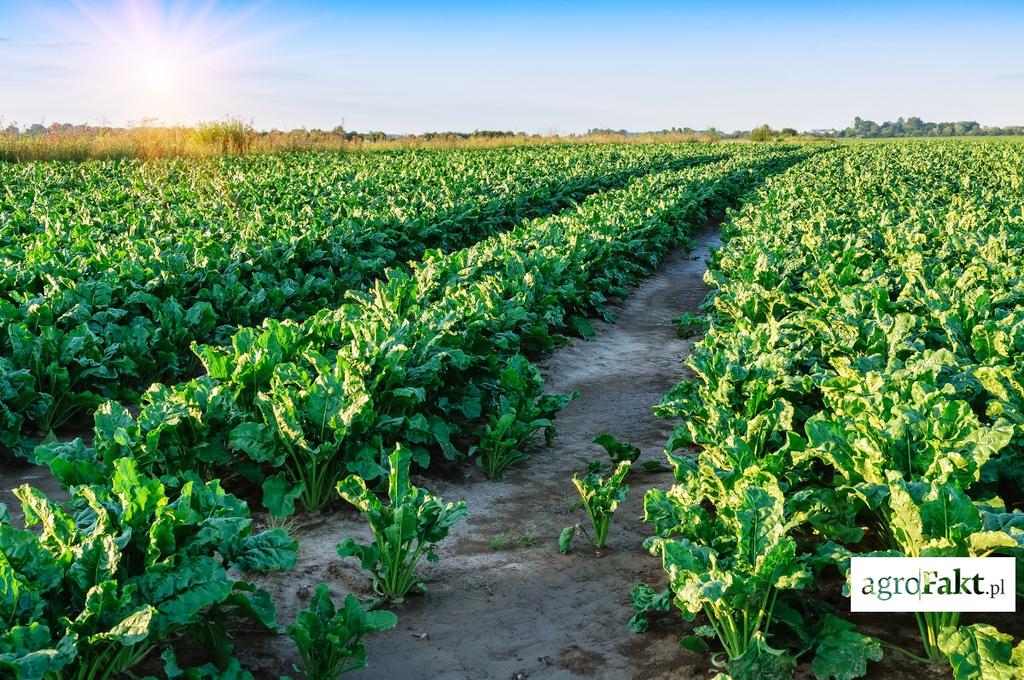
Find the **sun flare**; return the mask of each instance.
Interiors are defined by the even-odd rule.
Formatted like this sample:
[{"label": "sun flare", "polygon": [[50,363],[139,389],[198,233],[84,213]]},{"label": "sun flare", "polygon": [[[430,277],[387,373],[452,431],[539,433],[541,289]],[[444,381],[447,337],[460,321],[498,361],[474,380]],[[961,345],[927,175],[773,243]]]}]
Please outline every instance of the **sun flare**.
[{"label": "sun flare", "polygon": [[140,94],[152,100],[172,100],[177,94],[181,78],[173,58],[167,55],[150,53],[141,55],[132,71],[132,87]]},{"label": "sun flare", "polygon": [[277,34],[256,34],[250,31],[241,38],[238,31],[260,7],[254,6],[219,7],[215,0],[198,4],[185,1],[130,0],[108,3],[73,0],[76,12],[54,17],[72,39],[95,47],[92,73],[95,78],[108,84],[139,117],[155,117],[168,123],[187,119],[191,112],[202,110],[231,83],[239,70],[253,67],[257,60],[256,49],[277,40]]}]

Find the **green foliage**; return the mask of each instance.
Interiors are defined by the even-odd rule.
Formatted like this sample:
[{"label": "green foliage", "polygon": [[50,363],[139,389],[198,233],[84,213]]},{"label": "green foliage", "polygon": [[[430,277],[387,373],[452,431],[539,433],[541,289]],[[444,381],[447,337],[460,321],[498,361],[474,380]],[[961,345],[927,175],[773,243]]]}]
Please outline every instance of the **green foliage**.
[{"label": "green foliage", "polygon": [[[712,158],[696,148],[675,146],[575,147],[379,154],[301,154],[81,164],[0,164],[0,259],[4,264],[0,278],[0,449],[23,451],[55,428],[77,423],[106,399],[138,403],[142,391],[155,381],[173,381],[194,375],[200,367],[191,345],[232,346],[238,354],[198,348],[198,356],[212,377],[234,364],[233,378],[246,374],[250,390],[271,377],[263,370],[245,374],[246,367],[281,353],[272,343],[256,348],[231,338],[235,326],[257,326],[267,319],[299,321],[352,301],[348,293],[368,288],[388,270],[395,276],[434,251],[454,252],[534,218],[555,214],[594,193],[627,185],[635,176],[685,167]],[[244,125],[229,121],[200,129],[226,151],[242,151],[248,134]],[[294,361],[304,367],[301,348],[290,347],[275,363]],[[260,340],[251,328],[246,339]],[[251,407],[251,391],[242,402]]]},{"label": "green foliage", "polygon": [[[495,477],[523,457],[527,438],[554,435],[552,416],[576,395],[545,395],[538,370],[527,358],[552,350],[571,335],[592,336],[591,317],[611,318],[607,300],[627,296],[630,287],[701,224],[763,178],[805,156],[801,149],[744,147],[709,153],[693,147],[667,146],[464,154],[397,154],[379,159],[290,156],[140,164],[0,168],[7,191],[0,199],[0,256],[17,264],[0,273],[0,411],[5,447],[26,451],[25,442],[93,415],[92,443],[49,441],[32,452],[65,486],[118,496],[131,486],[134,502],[110,511],[135,528],[112,535],[123,557],[112,589],[87,637],[68,638],[68,625],[44,606],[47,636],[18,629],[4,660],[120,672],[152,648],[167,648],[186,635],[213,654],[211,663],[183,670],[171,651],[162,656],[169,677],[247,677],[231,658],[227,623],[242,614],[274,628],[270,598],[230,574],[289,565],[296,546],[280,530],[252,536],[245,505],[206,479],[226,478],[241,489],[261,488],[275,524],[297,508],[322,508],[332,487],[364,512],[374,537],[372,544],[342,543],[339,554],[359,557],[383,597],[397,600],[418,584],[414,568],[465,514],[465,504],[446,503],[409,484],[410,463],[475,458]],[[603,545],[628,462],[613,490],[594,487],[595,528]],[[166,613],[151,581],[173,568],[189,599]],[[207,521],[183,511],[204,489],[231,510]],[[55,522],[51,550],[67,553],[67,543],[91,524]],[[371,494],[367,483],[387,477],[390,504]],[[48,577],[33,573],[17,580],[32,591]],[[164,508],[187,526],[164,531]],[[192,534],[192,519],[201,524],[194,547],[177,545]],[[177,548],[166,564],[147,561],[155,554]],[[96,663],[93,644],[115,650]],[[169,387],[151,382],[198,374]],[[129,465],[140,481],[118,481]],[[118,585],[137,577],[138,589]]]},{"label": "green foliage", "polygon": [[[1024,514],[1008,511],[1024,492],[1024,389],[1020,380],[1024,330],[1017,261],[1024,257],[1024,218],[1014,210],[1024,178],[1024,163],[1014,144],[962,143],[849,145],[819,154],[772,179],[724,227],[726,246],[714,254],[709,273],[708,330],[687,363],[694,376],[672,388],[655,408],[657,415],[677,421],[666,448],[677,482],[673,489],[649,491],[644,506],[659,536],[650,545],[662,559],[678,604],[688,618],[703,610],[727,651],[729,674],[750,673],[747,652],[754,647],[762,675],[791,673],[783,659],[816,650],[811,668],[819,678],[852,678],[863,674],[884,645],[834,617],[772,605],[773,590],[816,587],[811,575],[845,570],[854,555],[959,556],[1011,555],[1024,565]],[[918,614],[925,655],[971,677],[1013,677],[999,663],[1010,664],[1010,642],[987,630],[958,628],[958,612]],[[765,565],[794,570],[779,583],[751,560],[743,528],[765,549]],[[696,459],[683,449],[698,446]],[[757,491],[747,492],[751,475]]]},{"label": "green foliage", "polygon": [[828,614],[822,628],[812,664],[812,670],[817,680],[854,680],[866,675],[868,662],[881,660],[883,656],[882,646],[878,640],[859,633],[851,623]]},{"label": "green foliage", "polygon": [[[888,554],[903,555],[911,557],[984,557],[996,551],[1020,558],[1024,557],[1024,533],[1018,527],[1024,524],[1024,512],[1003,513],[974,502],[955,484],[934,481],[907,484],[897,471],[889,470],[886,474],[888,486],[877,489],[877,496],[884,498],[877,509],[883,534],[892,550]],[[931,660],[944,661],[947,655],[941,642],[945,631],[958,625],[959,615],[955,612],[920,612],[915,614],[918,621],[926,654]]]},{"label": "green foliage", "polygon": [[414,587],[424,587],[415,574],[415,568],[424,555],[428,561],[437,561],[436,545],[448,535],[450,528],[467,515],[465,502],[447,503],[410,483],[409,474],[412,457],[410,452],[397,448],[389,457],[388,494],[389,504],[385,505],[368,489],[362,478],[352,474],[338,484],[337,490],[342,497],[362,512],[368,523],[374,539],[372,544],[359,544],[350,538],[338,545],[338,553],[343,557],[358,557],[362,567],[371,573],[375,590],[385,599],[398,602]]},{"label": "green foliage", "polygon": [[1019,135],[1024,133],[1024,128],[1018,125],[1002,127],[996,126],[982,126],[976,121],[927,122],[916,116],[901,117],[894,121],[886,121],[882,123],[864,119],[858,116],[854,120],[853,125],[838,132],[838,137],[854,138],[939,137],[999,135]]},{"label": "green foliage", "polygon": [[[310,511],[323,506],[330,497],[326,490],[347,473],[372,481],[384,475],[387,453],[397,444],[410,451],[416,464],[427,466],[432,460],[474,457],[494,477],[524,457],[524,441],[540,430],[553,437],[551,418],[573,395],[544,395],[538,370],[523,357],[549,350],[580,326],[573,319],[605,313],[607,297],[628,295],[628,285],[654,266],[708,211],[722,207],[760,177],[795,161],[793,150],[771,152],[743,146],[728,160],[638,177],[626,187],[593,196],[576,207],[452,252],[430,251],[407,272],[395,269],[336,309],[326,309],[302,322],[268,320],[259,328],[238,328],[226,343],[195,346],[208,375],[170,387],[153,386],[144,394],[139,415],[132,416],[122,405],[105,405],[96,412],[93,446],[78,442],[40,447],[35,454],[66,484],[81,475],[108,474],[112,460],[131,455],[152,475],[196,473],[206,478],[234,477],[263,488],[265,506],[280,517],[299,505]],[[693,165],[693,156],[673,160],[674,149],[666,162]]]},{"label": "green foliage", "polygon": [[642,453],[639,448],[627,442],[621,442],[613,435],[609,433],[604,433],[592,440],[597,444],[603,447],[608,455],[613,465],[618,465],[624,461],[631,464],[636,462]]},{"label": "green foliage", "polygon": [[[632,462],[623,459],[607,477],[592,472],[581,478],[575,473],[573,477],[573,483],[580,495],[584,509],[590,520],[594,533],[593,537],[586,534],[596,549],[604,548],[614,514],[620,504],[626,500],[629,487],[622,485],[631,468]],[[564,553],[570,552],[572,538],[577,528],[583,529],[577,525],[564,528],[559,539],[560,550]]]},{"label": "green foliage", "polygon": [[708,322],[705,316],[690,312],[686,312],[671,320],[676,325],[677,335],[683,338],[689,338],[699,334],[705,333],[708,327]]},{"label": "green foliage", "polygon": [[656,535],[646,543],[653,554],[661,558],[676,605],[688,621],[703,611],[732,663],[745,668],[756,658],[773,659],[772,665],[786,666],[760,639],[770,622],[778,590],[802,589],[811,577],[804,559],[797,555],[796,544],[790,533],[804,518],[787,512],[783,492],[773,475],[754,466],[720,478],[710,467],[700,467],[668,492],[653,488],[645,497],[645,519],[653,524]]},{"label": "green foliage", "polygon": [[22,428],[27,419],[40,419],[49,409],[52,396],[40,394],[36,389],[36,379],[28,368],[15,368],[9,359],[0,356],[0,460],[7,456],[4,452],[16,453],[25,456],[24,448],[26,444],[21,435]]},{"label": "green foliage", "polygon": [[197,667],[182,668],[172,648],[167,648],[160,657],[164,661],[163,670],[169,680],[253,680],[252,673],[242,668],[237,659],[230,658],[223,669],[212,663],[207,663]]},{"label": "green foliage", "polygon": [[766,124],[764,124],[754,128],[750,133],[749,139],[754,142],[769,142],[773,140],[778,133]]},{"label": "green foliage", "polygon": [[273,632],[278,629],[269,595],[232,575],[238,573],[289,569],[295,564],[297,544],[279,530],[254,535],[245,504],[224,492],[217,483],[183,481],[175,498],[169,498],[161,481],[139,475],[131,458],[118,461],[109,487],[81,486],[72,489],[70,503],[61,506],[27,485],[14,491],[22,505],[27,529],[14,528],[4,514],[0,519],[0,616],[5,628],[0,635],[0,668],[24,680],[47,678],[110,678],[129,671],[154,648],[164,647],[184,637],[222,641],[206,652],[227,669],[232,651],[226,626],[240,615]]},{"label": "green foliage", "polygon": [[965,627],[952,627],[945,629],[939,642],[942,652],[948,657],[952,667],[955,680],[1013,680],[1024,676],[1024,642],[1013,645],[1013,638],[986,624],[975,624]]},{"label": "green foliage", "polygon": [[304,680],[334,680],[344,673],[368,665],[363,640],[365,634],[394,628],[398,619],[393,613],[385,611],[367,611],[353,594],[347,595],[341,608],[337,610],[331,598],[327,584],[322,583],[317,585],[309,606],[298,614],[294,623],[288,627],[288,633],[298,649],[302,664],[296,669]]},{"label": "green foliage", "polygon": [[796,660],[785,650],[770,647],[761,631],[756,631],[752,635],[742,655],[734,658],[730,657],[727,663],[729,677],[735,680],[788,680],[793,677],[796,666]]},{"label": "green foliage", "polygon": [[637,633],[646,632],[649,626],[649,615],[653,612],[668,612],[672,603],[672,594],[670,590],[666,590],[659,593],[646,584],[638,584],[631,593],[631,601],[634,614],[629,621],[629,628]]},{"label": "green foliage", "polygon": [[498,479],[509,466],[525,460],[528,456],[520,450],[522,443],[539,430],[544,429],[547,441],[554,437],[553,416],[580,394],[576,392],[564,395],[542,395],[543,380],[538,369],[523,356],[513,356],[499,376],[500,395],[493,413],[489,416],[478,445],[478,462],[490,478]]}]

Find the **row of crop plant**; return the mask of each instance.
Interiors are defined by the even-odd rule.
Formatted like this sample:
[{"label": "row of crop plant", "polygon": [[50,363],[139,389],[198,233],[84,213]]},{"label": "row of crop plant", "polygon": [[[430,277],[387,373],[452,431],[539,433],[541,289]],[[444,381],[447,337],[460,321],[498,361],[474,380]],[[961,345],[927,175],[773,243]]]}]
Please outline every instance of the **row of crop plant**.
[{"label": "row of crop plant", "polygon": [[[597,194],[574,209],[524,225],[452,254],[430,253],[407,271],[394,270],[346,304],[301,322],[275,320],[236,332],[228,344],[195,347],[208,373],[192,381],[150,388],[138,413],[110,401],[97,410],[93,442],[51,443],[35,450],[70,492],[70,502],[58,503],[27,486],[17,489],[27,529],[21,529],[0,509],[0,621],[0,667],[21,678],[108,678],[161,661],[168,678],[250,678],[233,657],[229,626],[240,616],[279,632],[269,596],[239,577],[254,571],[291,568],[298,547],[281,529],[255,534],[246,503],[223,488],[244,492],[257,482],[273,515],[288,515],[296,502],[317,509],[339,495],[364,513],[373,535],[371,543],[341,542],[340,555],[358,557],[384,602],[398,600],[417,585],[415,567],[467,512],[462,503],[447,503],[410,484],[410,467],[440,457],[477,461],[495,475],[522,457],[521,444],[533,431],[552,427],[551,416],[570,396],[543,395],[540,375],[525,355],[552,349],[568,334],[590,335],[588,315],[605,313],[608,296],[620,296],[695,227],[767,176],[804,157],[802,150],[750,148],[725,161],[642,176],[620,189]],[[394,616],[349,598],[337,609],[324,585],[288,630],[298,647],[303,678],[331,678],[365,662],[361,636],[395,624]],[[207,664],[184,669],[175,650],[198,651]],[[374,492],[379,485],[388,491],[384,502]]]},{"label": "row of crop plant", "polygon": [[953,142],[852,146],[817,156],[771,179],[725,228],[726,242],[709,269],[708,331],[687,363],[696,376],[675,386],[655,410],[679,421],[666,448],[677,483],[647,493],[644,513],[657,534],[647,544],[664,565],[669,589],[661,593],[642,585],[634,593],[638,627],[645,627],[647,611],[675,609],[700,624],[684,646],[714,651],[724,673],[737,680],[792,677],[799,659],[806,659],[819,680],[857,678],[885,651],[952,668],[956,680],[1024,677],[1024,645],[982,621],[962,626],[958,613],[920,613],[902,620],[921,635],[916,649],[899,648],[899,630],[888,640],[865,635],[849,620],[847,599],[828,599],[825,586],[846,576],[851,556],[1014,556],[1024,568],[1024,277],[1023,159],[1014,144]]},{"label": "row of crop plant", "polygon": [[0,450],[28,452],[36,441],[63,427],[76,427],[106,398],[134,404],[150,383],[194,376],[200,368],[190,343],[224,343],[239,326],[258,324],[267,318],[299,320],[343,302],[347,291],[364,289],[387,270],[401,269],[433,249],[455,251],[528,220],[557,213],[592,194],[623,186],[636,176],[701,163],[724,155],[686,146],[650,146],[340,155],[324,154],[149,162],[0,165],[0,349]]}]

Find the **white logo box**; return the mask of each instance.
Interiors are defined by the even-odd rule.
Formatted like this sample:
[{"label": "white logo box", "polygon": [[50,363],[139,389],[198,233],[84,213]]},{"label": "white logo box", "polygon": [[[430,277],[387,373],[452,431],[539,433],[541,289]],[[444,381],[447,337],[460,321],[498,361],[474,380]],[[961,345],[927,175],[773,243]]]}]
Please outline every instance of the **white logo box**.
[{"label": "white logo box", "polygon": [[1015,557],[926,557],[918,558],[896,557],[852,557],[850,573],[851,612],[1016,612],[1016,580]]}]

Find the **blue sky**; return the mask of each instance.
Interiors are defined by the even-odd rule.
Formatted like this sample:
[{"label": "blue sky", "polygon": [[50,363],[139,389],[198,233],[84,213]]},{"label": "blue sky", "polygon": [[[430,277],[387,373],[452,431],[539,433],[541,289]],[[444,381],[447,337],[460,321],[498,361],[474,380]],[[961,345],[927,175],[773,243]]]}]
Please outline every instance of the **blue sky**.
[{"label": "blue sky", "polygon": [[855,115],[880,120],[916,114],[928,120],[972,119],[992,125],[1024,124],[1024,3],[827,3],[793,2],[580,3],[560,2],[436,3],[279,1],[105,2],[94,0],[15,2],[0,0],[0,114],[5,124],[61,121],[122,124],[148,117],[181,124],[239,115],[261,128],[332,127],[344,121],[348,129],[411,132],[434,130],[512,129],[533,132],[579,132],[595,126],[641,130],[679,126],[748,129],[760,123],[804,129],[847,126]]}]

